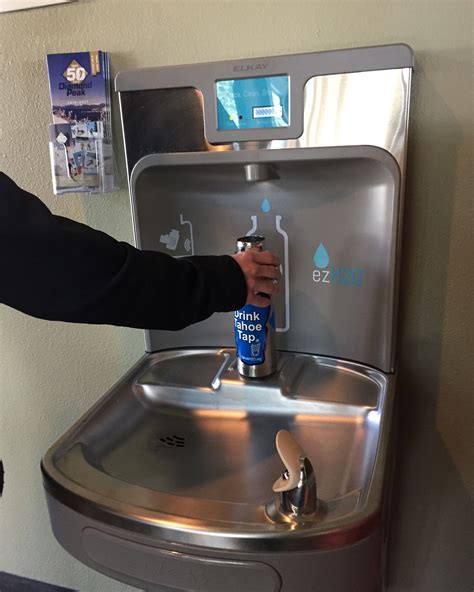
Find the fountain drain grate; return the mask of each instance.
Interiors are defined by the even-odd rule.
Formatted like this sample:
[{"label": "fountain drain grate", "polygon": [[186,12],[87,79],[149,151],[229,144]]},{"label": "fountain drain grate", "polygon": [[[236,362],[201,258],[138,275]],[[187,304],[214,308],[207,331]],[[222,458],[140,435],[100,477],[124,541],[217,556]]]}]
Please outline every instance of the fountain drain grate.
[{"label": "fountain drain grate", "polygon": [[180,448],[184,447],[185,443],[185,438],[181,436],[173,434],[174,435],[169,435],[159,436],[155,437],[154,447],[175,447]]}]

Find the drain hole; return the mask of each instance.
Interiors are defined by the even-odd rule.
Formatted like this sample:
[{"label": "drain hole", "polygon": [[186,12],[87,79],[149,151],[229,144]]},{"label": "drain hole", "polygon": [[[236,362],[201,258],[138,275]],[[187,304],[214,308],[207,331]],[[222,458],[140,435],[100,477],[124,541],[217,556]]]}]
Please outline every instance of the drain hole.
[{"label": "drain hole", "polygon": [[159,437],[157,440],[157,446],[176,447],[184,447],[185,443],[184,437],[173,434],[175,435],[170,435]]}]

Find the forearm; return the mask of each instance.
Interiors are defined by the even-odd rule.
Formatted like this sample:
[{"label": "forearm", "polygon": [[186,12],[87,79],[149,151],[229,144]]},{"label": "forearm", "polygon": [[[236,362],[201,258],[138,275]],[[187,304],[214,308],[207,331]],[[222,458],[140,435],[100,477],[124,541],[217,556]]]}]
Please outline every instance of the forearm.
[{"label": "forearm", "polygon": [[245,304],[246,292],[245,280],[238,264],[230,257],[197,257],[177,260],[165,254],[147,251],[140,251],[105,234],[79,223],[53,215],[38,198],[20,189],[7,177],[0,174],[0,270],[1,276],[0,301],[25,313],[45,319],[146,328],[177,329],[206,318],[214,312],[234,310]]}]

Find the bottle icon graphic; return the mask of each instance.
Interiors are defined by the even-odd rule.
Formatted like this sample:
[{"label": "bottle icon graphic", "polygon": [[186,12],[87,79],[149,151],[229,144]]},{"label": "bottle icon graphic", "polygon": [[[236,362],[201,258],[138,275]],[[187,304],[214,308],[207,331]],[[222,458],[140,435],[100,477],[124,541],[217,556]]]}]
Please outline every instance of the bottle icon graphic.
[{"label": "bottle icon graphic", "polygon": [[280,292],[272,298],[274,304],[275,316],[276,321],[275,326],[277,332],[284,332],[288,331],[290,326],[289,277],[289,240],[288,235],[282,227],[282,216],[273,214],[269,198],[265,197],[262,202],[261,207],[262,214],[254,215],[250,217],[252,225],[245,235],[249,236],[257,233],[266,237],[266,248],[279,257],[281,264]]},{"label": "bottle icon graphic", "polygon": [[183,214],[180,214],[180,225],[184,227],[183,232],[184,236],[183,245],[185,253],[185,256],[194,256],[194,246],[193,229],[192,222],[188,220],[184,220]]},{"label": "bottle icon graphic", "polygon": [[182,214],[180,214],[180,225],[179,229],[173,228],[168,232],[160,235],[159,242],[164,245],[167,250],[172,251],[173,256],[176,258],[194,255],[194,243],[192,222],[188,220],[185,220]]}]

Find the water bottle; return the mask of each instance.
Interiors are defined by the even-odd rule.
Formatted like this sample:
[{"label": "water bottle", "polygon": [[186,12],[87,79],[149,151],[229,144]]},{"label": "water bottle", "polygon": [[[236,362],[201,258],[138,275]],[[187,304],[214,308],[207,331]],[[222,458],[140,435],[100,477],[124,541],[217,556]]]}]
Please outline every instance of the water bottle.
[{"label": "water bottle", "polygon": [[[251,378],[260,378],[268,376],[274,373],[276,369],[275,329],[275,316],[270,296],[266,294],[259,294],[268,299],[268,306],[262,307],[248,304],[239,310],[234,312],[234,324],[237,353],[237,369],[241,375]],[[251,249],[263,251],[265,238],[258,235],[251,235],[237,239],[237,252],[242,252]]]}]

